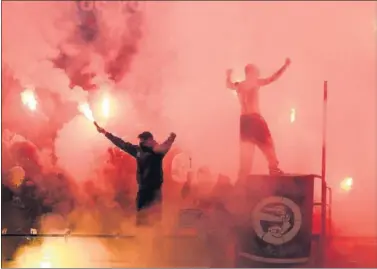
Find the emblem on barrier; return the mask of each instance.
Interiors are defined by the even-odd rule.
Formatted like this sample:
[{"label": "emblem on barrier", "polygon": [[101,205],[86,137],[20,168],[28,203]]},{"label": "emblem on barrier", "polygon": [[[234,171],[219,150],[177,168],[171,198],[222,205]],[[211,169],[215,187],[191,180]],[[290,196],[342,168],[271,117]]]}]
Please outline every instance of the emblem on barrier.
[{"label": "emblem on barrier", "polygon": [[260,201],[255,207],[252,213],[253,228],[258,237],[262,239],[265,242],[274,245],[281,245],[293,240],[299,231],[302,224],[302,214],[299,206],[290,199],[280,196],[270,196]]}]

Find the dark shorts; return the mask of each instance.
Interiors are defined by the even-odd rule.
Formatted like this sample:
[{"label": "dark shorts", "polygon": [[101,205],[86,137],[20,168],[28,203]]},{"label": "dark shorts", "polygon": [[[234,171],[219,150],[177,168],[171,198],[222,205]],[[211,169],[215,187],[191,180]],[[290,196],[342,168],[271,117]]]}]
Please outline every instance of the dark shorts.
[{"label": "dark shorts", "polygon": [[241,141],[256,143],[261,144],[266,144],[271,138],[271,134],[267,124],[264,118],[259,114],[254,113],[256,114],[241,115],[240,120],[240,135]]},{"label": "dark shorts", "polygon": [[162,202],[162,193],[161,188],[154,188],[150,189],[139,189],[137,194],[136,203],[136,207],[137,211],[141,211],[142,210],[150,207],[156,204],[161,204]]}]

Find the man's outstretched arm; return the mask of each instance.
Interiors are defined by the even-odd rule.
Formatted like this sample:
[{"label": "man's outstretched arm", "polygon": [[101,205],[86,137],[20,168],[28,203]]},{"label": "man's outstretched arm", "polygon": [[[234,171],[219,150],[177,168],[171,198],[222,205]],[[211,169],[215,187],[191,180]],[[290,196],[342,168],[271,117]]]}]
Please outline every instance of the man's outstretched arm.
[{"label": "man's outstretched arm", "polygon": [[174,142],[176,137],[176,135],[175,133],[171,133],[169,137],[163,143],[156,145],[153,149],[154,152],[162,154],[166,154],[170,149]]},{"label": "man's outstretched arm", "polygon": [[226,73],[226,86],[228,89],[237,90],[238,82],[232,82],[231,76],[232,72],[231,68],[230,70],[229,68]]},{"label": "man's outstretched arm", "polygon": [[268,78],[263,79],[259,79],[259,84],[260,86],[264,86],[269,84],[275,81],[281,77],[281,76],[286,70],[290,64],[290,58],[286,59],[285,64],[276,72],[271,76]]},{"label": "man's outstretched arm", "polygon": [[118,137],[108,132],[103,128],[99,126],[95,121],[94,123],[98,132],[103,134],[116,146],[127,153],[134,157],[136,157],[137,153],[137,146],[125,141]]}]

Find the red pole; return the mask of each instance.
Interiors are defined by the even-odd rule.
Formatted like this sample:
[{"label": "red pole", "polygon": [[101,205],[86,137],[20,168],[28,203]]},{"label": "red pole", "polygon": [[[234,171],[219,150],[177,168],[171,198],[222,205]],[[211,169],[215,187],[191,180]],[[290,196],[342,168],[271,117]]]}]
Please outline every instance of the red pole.
[{"label": "red pole", "polygon": [[326,240],[327,232],[326,234],[327,226],[327,191],[326,172],[327,142],[326,136],[327,132],[327,94],[328,86],[327,81],[324,81],[323,96],[323,107],[322,138],[322,165],[321,178],[322,176],[321,201],[322,205],[321,212],[321,252],[323,267],[325,264],[326,250]]}]

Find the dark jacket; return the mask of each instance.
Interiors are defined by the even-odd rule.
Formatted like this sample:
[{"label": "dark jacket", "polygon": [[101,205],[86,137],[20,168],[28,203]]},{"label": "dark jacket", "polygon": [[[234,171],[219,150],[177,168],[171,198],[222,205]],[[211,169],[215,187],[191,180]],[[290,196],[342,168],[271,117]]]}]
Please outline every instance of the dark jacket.
[{"label": "dark jacket", "polygon": [[[112,134],[107,132],[105,135],[111,142],[122,150],[129,154],[136,159],[137,165],[137,182],[139,186],[139,189],[156,189],[160,188],[163,182],[163,160],[166,154],[167,153],[157,153],[153,151],[153,149],[139,145],[134,145],[128,142],[123,141],[121,138],[117,137]],[[168,140],[163,143],[170,143],[170,146],[173,141]]]}]

